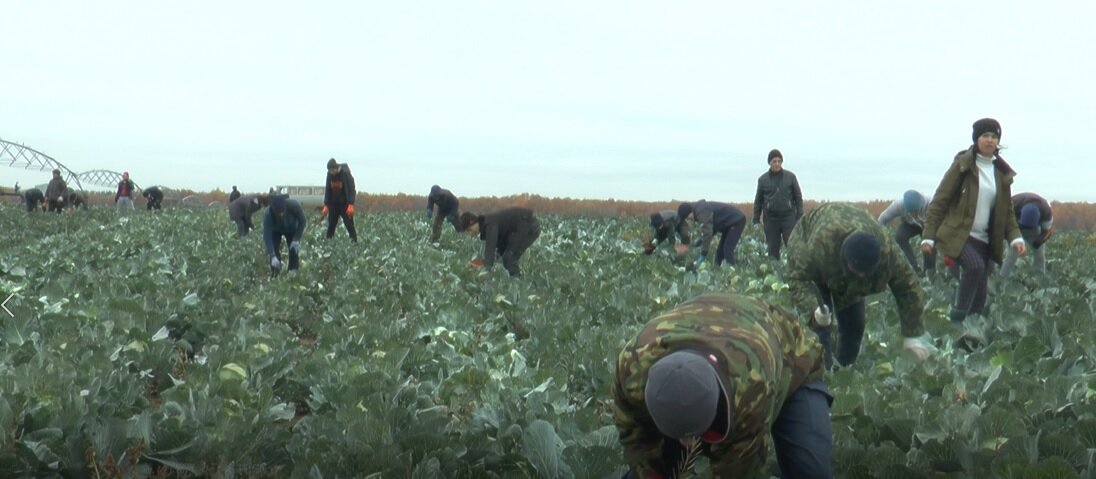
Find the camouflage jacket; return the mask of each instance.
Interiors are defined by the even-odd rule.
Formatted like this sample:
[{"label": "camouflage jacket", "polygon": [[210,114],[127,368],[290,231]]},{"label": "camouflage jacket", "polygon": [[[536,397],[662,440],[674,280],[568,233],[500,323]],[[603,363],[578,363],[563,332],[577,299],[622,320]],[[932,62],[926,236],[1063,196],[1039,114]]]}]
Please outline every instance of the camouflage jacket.
[{"label": "camouflage jacket", "polygon": [[[829,303],[822,293],[827,290],[832,297],[834,310],[841,310],[858,302],[868,295],[882,292],[888,287],[894,295],[899,309],[902,336],[917,337],[924,333],[922,318],[924,306],[924,295],[913,270],[886,229],[876,221],[866,209],[853,205],[838,203],[828,203],[813,209],[795,226],[788,244],[788,281],[793,304],[801,318],[808,318],[818,306]],[[857,230],[875,235],[881,246],[880,264],[872,273],[860,277],[848,270],[841,252],[843,241]]]},{"label": "camouflage jacket", "polygon": [[634,340],[630,341],[620,353],[617,363],[613,412],[627,463],[640,478],[670,477],[661,455],[663,441],[668,439],[658,431],[646,408],[644,394],[649,368],[660,358],[672,352],[685,349],[702,352],[715,359],[716,367],[729,394],[733,396],[734,423],[730,432],[721,442],[707,445],[714,477],[750,478],[761,475],[767,457],[769,432],[787,397],[802,385],[821,380],[823,376],[822,349],[815,335],[803,329],[790,312],[748,297],[729,294],[707,293],[696,297],[649,321]]}]

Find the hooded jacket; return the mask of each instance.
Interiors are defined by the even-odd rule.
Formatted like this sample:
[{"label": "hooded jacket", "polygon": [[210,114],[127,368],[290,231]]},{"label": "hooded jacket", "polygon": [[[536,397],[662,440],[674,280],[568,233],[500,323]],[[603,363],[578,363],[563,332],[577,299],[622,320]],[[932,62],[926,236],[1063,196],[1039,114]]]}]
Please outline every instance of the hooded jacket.
[{"label": "hooded jacket", "polygon": [[[978,202],[979,181],[975,163],[976,147],[972,146],[968,149],[958,153],[940,183],[931,201],[922,237],[927,240],[933,240],[938,251],[948,257],[958,258],[971,233]],[[1011,241],[1021,237],[1011,198],[1011,187],[1016,173],[998,154],[993,161],[997,194],[992,210],[988,231],[990,236],[989,247],[992,259],[998,264],[1002,263],[1005,240]]]},{"label": "hooded jacket", "polygon": [[298,241],[302,238],[307,222],[304,212],[298,201],[293,199],[286,199],[286,214],[280,218],[273,213],[272,209],[268,208],[264,218],[264,241],[266,248],[267,255],[274,255],[274,243],[273,239],[275,234],[288,235],[290,242],[294,241]]},{"label": "hooded jacket", "polygon": [[328,206],[339,206],[352,205],[355,203],[356,195],[355,180],[347,164],[341,162],[339,174],[331,175],[328,173],[325,177],[324,204]]}]

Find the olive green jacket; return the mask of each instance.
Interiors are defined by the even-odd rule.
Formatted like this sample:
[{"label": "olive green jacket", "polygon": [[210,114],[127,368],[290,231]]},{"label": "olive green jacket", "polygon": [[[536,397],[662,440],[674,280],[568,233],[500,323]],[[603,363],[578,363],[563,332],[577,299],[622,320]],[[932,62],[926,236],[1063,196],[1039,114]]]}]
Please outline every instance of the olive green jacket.
[{"label": "olive green jacket", "polygon": [[[939,253],[952,258],[958,258],[970,234],[977,208],[979,181],[975,163],[975,146],[958,153],[940,183],[932,199],[921,238],[934,241]],[[1003,259],[1004,243],[1021,237],[1011,200],[1011,186],[1016,173],[998,154],[993,162],[997,192],[991,215],[989,229],[991,258],[1000,265]]]}]

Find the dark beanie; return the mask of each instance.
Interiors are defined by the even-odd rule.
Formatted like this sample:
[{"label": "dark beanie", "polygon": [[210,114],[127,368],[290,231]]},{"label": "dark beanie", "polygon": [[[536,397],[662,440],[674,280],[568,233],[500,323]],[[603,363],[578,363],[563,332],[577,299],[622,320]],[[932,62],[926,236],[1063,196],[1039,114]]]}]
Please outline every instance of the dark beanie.
[{"label": "dark beanie", "polygon": [[650,215],[650,225],[655,228],[659,227],[663,224],[664,220],[661,214],[656,212]]},{"label": "dark beanie", "polygon": [[270,199],[269,207],[272,213],[280,215],[286,212],[288,204],[288,195],[273,195]]},{"label": "dark beanie", "polygon": [[457,229],[462,232],[468,228],[474,223],[478,221],[479,217],[475,213],[469,212],[465,212],[460,215],[458,223],[461,226]]},{"label": "dark beanie", "polygon": [[684,221],[688,219],[689,215],[691,215],[693,211],[693,206],[689,203],[681,203],[677,209],[677,213],[679,221]]},{"label": "dark beanie", "polygon": [[330,169],[337,167],[338,165],[337,161],[333,158],[331,158],[327,163],[327,168]]},{"label": "dark beanie", "polygon": [[873,235],[869,233],[861,231],[857,231],[845,239],[842,248],[842,254],[851,269],[857,272],[864,274],[872,272],[879,264],[881,255],[881,249],[879,240]]},{"label": "dark beanie", "polygon": [[768,154],[767,159],[767,163],[771,163],[772,159],[778,157],[782,159],[783,159],[783,156],[781,152],[777,149],[772,149]]},{"label": "dark beanie", "polygon": [[977,143],[978,138],[983,134],[988,132],[995,133],[999,140],[1002,132],[999,122],[997,120],[990,118],[984,118],[976,121],[972,126],[973,130],[972,137],[972,142]]}]

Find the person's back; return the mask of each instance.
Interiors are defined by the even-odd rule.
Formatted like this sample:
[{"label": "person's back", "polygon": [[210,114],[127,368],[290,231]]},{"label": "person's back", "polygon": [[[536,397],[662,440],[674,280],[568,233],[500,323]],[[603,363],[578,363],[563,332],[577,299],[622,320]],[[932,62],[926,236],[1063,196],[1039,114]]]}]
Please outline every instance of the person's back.
[{"label": "person's back", "polygon": [[42,191],[37,188],[32,188],[24,191],[24,200],[28,213],[33,212],[42,207],[45,201],[45,197]]}]

